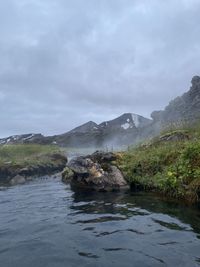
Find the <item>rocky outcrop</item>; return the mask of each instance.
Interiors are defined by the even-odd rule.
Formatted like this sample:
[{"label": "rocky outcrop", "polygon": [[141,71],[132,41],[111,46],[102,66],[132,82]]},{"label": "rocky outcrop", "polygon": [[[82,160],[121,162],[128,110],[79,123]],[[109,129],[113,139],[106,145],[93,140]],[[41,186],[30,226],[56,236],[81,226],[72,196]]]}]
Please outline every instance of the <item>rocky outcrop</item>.
[{"label": "rocky outcrop", "polygon": [[181,141],[186,141],[190,139],[190,137],[188,133],[187,132],[179,131],[172,131],[174,132],[167,133],[159,137],[159,142],[166,142]]},{"label": "rocky outcrop", "polygon": [[0,166],[0,185],[13,185],[25,183],[28,180],[35,179],[33,178],[38,177],[46,175],[51,175],[55,173],[60,172],[64,169],[67,163],[67,159],[64,155],[60,154],[54,154],[50,155],[45,155],[45,160],[37,163],[29,164],[28,166],[24,166],[24,164],[14,164],[10,162],[4,164],[4,165]]},{"label": "rocky outcrop", "polygon": [[79,190],[92,190],[100,192],[117,191],[128,188],[127,182],[125,180],[120,170],[114,165],[114,161],[117,159],[115,154],[111,153],[95,152],[94,154],[87,156],[83,157],[79,157],[75,159],[71,160],[68,166],[63,173],[63,181],[66,182],[70,181],[72,189]]},{"label": "rocky outcrop", "polygon": [[173,126],[177,127],[181,126],[185,124],[190,125],[194,123],[198,120],[200,120],[200,77],[198,76],[194,76],[191,81],[192,85],[189,91],[181,96],[176,98],[172,101],[169,104],[165,109],[164,111],[154,111],[151,115],[154,121],[154,126],[160,124],[160,128],[164,128],[168,126]]}]

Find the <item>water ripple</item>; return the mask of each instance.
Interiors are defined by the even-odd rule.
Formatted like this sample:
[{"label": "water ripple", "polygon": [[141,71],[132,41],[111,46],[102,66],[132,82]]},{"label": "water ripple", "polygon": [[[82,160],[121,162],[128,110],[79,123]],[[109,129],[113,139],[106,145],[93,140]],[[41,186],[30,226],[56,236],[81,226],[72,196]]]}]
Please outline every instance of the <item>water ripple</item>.
[{"label": "water ripple", "polygon": [[198,208],[182,206],[178,203],[164,201],[158,196],[146,193],[142,194],[101,193],[81,194],[72,192],[69,187],[54,179],[44,179],[31,182],[23,186],[18,186],[10,188],[0,188],[0,262],[2,267],[42,267],[46,266],[53,267],[100,266],[118,267],[147,266],[200,266],[200,255],[199,251],[200,243],[200,212]]}]

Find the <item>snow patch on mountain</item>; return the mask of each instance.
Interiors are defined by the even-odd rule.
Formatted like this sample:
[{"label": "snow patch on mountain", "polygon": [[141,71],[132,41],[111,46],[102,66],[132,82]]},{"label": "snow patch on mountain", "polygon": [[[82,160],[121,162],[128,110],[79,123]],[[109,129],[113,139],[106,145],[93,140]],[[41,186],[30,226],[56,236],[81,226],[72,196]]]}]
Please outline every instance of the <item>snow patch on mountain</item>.
[{"label": "snow patch on mountain", "polygon": [[34,134],[31,134],[31,135],[25,138],[22,139],[25,141],[31,139],[34,137]]},{"label": "snow patch on mountain", "polygon": [[131,116],[132,114],[132,119],[136,127],[139,127],[140,124],[139,119],[139,115],[135,114],[132,113]]},{"label": "snow patch on mountain", "polygon": [[126,123],[120,126],[125,130],[128,130],[126,129],[130,128],[130,124],[128,123]]}]

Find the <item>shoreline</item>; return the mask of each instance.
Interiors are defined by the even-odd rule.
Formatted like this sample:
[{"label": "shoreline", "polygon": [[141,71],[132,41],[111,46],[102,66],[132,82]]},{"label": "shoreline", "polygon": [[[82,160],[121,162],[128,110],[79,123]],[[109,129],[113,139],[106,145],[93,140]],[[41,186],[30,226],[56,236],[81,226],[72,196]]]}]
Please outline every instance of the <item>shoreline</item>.
[{"label": "shoreline", "polygon": [[19,145],[13,146],[1,147],[0,154],[1,158],[0,167],[0,186],[7,185],[11,185],[22,184],[39,176],[50,175],[60,172],[64,169],[67,163],[67,158],[58,148],[46,146],[30,145]]}]

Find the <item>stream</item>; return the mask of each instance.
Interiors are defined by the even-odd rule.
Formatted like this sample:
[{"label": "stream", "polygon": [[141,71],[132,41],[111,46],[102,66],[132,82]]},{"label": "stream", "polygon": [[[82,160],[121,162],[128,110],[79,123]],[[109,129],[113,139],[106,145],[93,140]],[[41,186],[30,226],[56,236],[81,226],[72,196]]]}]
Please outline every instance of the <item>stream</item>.
[{"label": "stream", "polygon": [[0,267],[75,267],[80,266],[84,267],[109,266],[121,267],[146,266],[200,266],[200,210],[196,207],[189,207],[173,201],[165,200],[158,196],[146,193],[81,193],[74,193],[69,186],[62,183],[59,178],[48,178],[34,180],[24,185],[0,189]]}]

